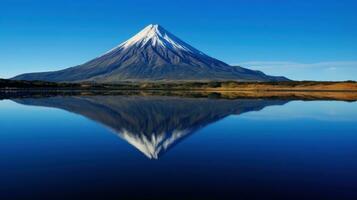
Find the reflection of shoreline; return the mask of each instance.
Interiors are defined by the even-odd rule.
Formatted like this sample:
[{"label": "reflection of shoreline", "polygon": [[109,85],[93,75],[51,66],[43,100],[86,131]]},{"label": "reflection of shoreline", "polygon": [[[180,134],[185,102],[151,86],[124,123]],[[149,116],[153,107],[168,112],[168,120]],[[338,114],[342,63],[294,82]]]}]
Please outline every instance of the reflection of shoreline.
[{"label": "reflection of shoreline", "polygon": [[61,95],[62,96],[74,96],[78,95],[87,96],[103,95],[101,96],[114,95],[132,95],[155,96],[173,96],[195,98],[203,98],[228,99],[255,99],[259,98],[270,99],[293,100],[328,100],[351,101],[357,101],[357,92],[329,91],[290,91],[286,90],[278,91],[267,91],[263,90],[259,91],[248,91],[250,90],[233,91],[217,90],[201,91],[191,90],[193,91],[174,90],[170,91],[160,90],[13,90],[1,91],[0,89],[0,99],[34,98],[49,97]]},{"label": "reflection of shoreline", "polygon": [[89,119],[99,123],[107,127],[120,137],[125,140],[146,155],[149,159],[158,159],[165,152],[198,130],[230,115],[238,115],[252,111],[258,111],[268,106],[277,105],[282,105],[288,102],[287,100],[240,99],[233,100],[229,99],[192,98],[178,97],[150,96],[111,96],[60,96],[44,98],[31,98],[13,99],[15,102],[26,105],[49,107],[62,109],[74,113],[79,114]]}]

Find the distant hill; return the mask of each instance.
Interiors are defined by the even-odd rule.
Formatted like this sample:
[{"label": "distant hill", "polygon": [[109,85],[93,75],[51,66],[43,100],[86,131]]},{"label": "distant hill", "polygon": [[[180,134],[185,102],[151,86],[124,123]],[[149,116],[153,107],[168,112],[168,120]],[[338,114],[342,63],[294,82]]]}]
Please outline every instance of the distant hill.
[{"label": "distant hill", "polygon": [[58,82],[78,82],[87,81],[101,83],[114,83],[126,81],[131,81],[135,82],[142,81],[225,81],[229,80],[236,81],[289,81],[284,77],[269,76],[260,71],[256,71],[236,66],[231,66],[223,62],[209,56],[191,46],[169,32],[159,25],[149,25],[137,34],[125,42],[104,54],[83,64],[73,67],[58,71],[23,74],[12,78],[15,80],[36,80]]}]

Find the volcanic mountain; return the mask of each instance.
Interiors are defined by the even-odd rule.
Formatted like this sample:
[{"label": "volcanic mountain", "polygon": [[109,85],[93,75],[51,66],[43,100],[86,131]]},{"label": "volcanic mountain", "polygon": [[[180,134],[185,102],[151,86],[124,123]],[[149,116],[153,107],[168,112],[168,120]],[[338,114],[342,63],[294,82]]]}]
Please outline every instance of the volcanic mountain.
[{"label": "volcanic mountain", "polygon": [[236,66],[231,66],[223,62],[209,56],[189,45],[160,26],[151,24],[131,38],[103,55],[98,57],[83,64],[62,70],[50,72],[45,72],[24,74],[14,77],[15,80],[36,80],[60,82],[80,82],[85,81],[103,83],[112,83],[126,81],[196,81],[219,80],[252,81],[287,81],[288,79],[280,77],[269,76],[259,71],[256,71]]}]

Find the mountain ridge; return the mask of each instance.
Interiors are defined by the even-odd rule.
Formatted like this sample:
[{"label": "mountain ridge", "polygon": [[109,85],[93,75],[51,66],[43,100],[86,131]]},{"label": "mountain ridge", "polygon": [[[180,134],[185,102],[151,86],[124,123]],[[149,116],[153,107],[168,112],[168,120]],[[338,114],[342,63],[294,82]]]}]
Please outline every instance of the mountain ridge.
[{"label": "mountain ridge", "polygon": [[256,71],[236,66],[231,66],[221,61],[209,56],[188,44],[160,26],[156,24],[150,24],[131,38],[102,55],[91,60],[83,64],[57,71],[23,74],[12,78],[15,80],[35,80],[61,82],[81,82],[85,81],[103,83],[111,83],[127,81],[201,81],[222,80],[245,81],[289,81],[284,77],[269,76],[260,71]]}]

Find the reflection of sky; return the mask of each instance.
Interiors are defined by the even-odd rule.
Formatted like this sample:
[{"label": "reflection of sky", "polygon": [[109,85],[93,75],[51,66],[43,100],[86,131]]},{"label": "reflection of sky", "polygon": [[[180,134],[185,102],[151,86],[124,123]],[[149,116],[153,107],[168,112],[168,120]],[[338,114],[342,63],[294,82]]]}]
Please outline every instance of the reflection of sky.
[{"label": "reflection of sky", "polygon": [[283,106],[272,106],[264,108],[262,111],[256,112],[250,112],[236,117],[247,119],[266,120],[280,120],[303,119],[321,120],[328,121],[357,121],[357,102],[326,101],[293,101]]}]

